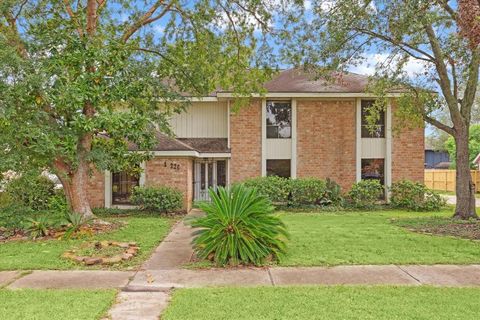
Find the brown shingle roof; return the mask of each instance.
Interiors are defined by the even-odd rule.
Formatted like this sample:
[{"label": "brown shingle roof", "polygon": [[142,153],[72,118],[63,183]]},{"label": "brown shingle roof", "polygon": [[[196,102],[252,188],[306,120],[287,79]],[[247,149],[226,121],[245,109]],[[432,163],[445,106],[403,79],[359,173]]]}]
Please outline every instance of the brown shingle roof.
[{"label": "brown shingle roof", "polygon": [[227,138],[178,138],[178,140],[190,146],[199,152],[204,153],[226,153],[231,151],[228,148],[228,143]]},{"label": "brown shingle roof", "polygon": [[[227,153],[231,151],[228,148],[228,143],[226,138],[176,138],[170,137],[160,132],[156,132],[157,145],[150,151],[196,151],[202,153]],[[134,144],[130,144],[129,150],[138,150]]]}]

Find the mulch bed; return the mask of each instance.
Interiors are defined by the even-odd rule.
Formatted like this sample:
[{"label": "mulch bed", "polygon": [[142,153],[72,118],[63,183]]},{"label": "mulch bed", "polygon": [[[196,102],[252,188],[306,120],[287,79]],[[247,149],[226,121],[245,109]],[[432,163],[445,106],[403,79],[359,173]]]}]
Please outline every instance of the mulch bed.
[{"label": "mulch bed", "polygon": [[[93,222],[81,227],[76,233],[72,235],[72,238],[78,238],[86,236],[93,236],[93,235],[111,232],[116,230],[125,224],[124,222],[111,222],[105,223],[105,221],[97,220]],[[23,240],[32,240],[25,231],[20,229],[12,230],[4,228],[0,228],[0,243]],[[63,226],[58,228],[52,229],[49,230],[48,235],[41,237],[36,238],[35,241],[58,239],[61,239],[65,234],[69,226]]]},{"label": "mulch bed", "polygon": [[446,236],[452,236],[467,239],[476,240],[480,240],[480,221],[471,221],[465,222],[451,221],[453,222],[439,223],[428,223],[428,222],[416,225],[411,225],[405,224],[401,225],[410,231],[425,234],[437,235]]}]

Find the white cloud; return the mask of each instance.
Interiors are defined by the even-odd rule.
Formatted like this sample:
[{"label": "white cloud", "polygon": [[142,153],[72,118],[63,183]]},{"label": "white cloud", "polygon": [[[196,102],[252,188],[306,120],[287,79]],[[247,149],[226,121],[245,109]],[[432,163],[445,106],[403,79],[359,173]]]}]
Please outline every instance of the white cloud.
[{"label": "white cloud", "polygon": [[[389,54],[383,53],[372,53],[366,55],[366,59],[358,65],[349,67],[348,70],[356,73],[368,75],[372,75],[375,73],[376,67],[386,62],[389,57]],[[403,67],[403,71],[407,74],[408,77],[412,78],[424,73],[428,66],[425,62],[415,59],[411,58]],[[397,62],[391,62],[394,64]]]}]

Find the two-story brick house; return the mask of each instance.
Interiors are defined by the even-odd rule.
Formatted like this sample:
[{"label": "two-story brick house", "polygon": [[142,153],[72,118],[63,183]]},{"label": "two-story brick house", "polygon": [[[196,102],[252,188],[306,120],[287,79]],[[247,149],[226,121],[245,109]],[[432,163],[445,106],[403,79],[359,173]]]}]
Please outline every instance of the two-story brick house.
[{"label": "two-story brick house", "polygon": [[366,128],[365,109],[374,98],[364,92],[368,81],[366,76],[354,74],[345,74],[335,83],[312,79],[299,70],[291,69],[280,73],[272,80],[265,84],[268,93],[235,112],[231,110],[234,97],[232,92],[220,91],[201,99],[193,99],[190,107],[184,113],[174,116],[170,123],[176,135],[175,140],[158,133],[158,144],[154,151],[155,158],[142,164],[144,171],[140,177],[132,177],[124,173],[95,173],[90,182],[90,199],[92,207],[107,207],[127,205],[131,188],[138,185],[145,186],[165,185],[177,188],[184,193],[184,205],[188,210],[194,200],[206,199],[208,188],[232,183],[256,176],[275,175],[287,177],[312,177],[333,179],[345,190],[361,179],[378,179],[387,187],[394,181],[404,178],[423,182],[424,166],[424,128],[406,129],[397,134],[392,134],[392,127],[395,122],[395,99],[400,93],[395,91],[390,94],[391,102],[378,123],[378,130],[373,134]]}]

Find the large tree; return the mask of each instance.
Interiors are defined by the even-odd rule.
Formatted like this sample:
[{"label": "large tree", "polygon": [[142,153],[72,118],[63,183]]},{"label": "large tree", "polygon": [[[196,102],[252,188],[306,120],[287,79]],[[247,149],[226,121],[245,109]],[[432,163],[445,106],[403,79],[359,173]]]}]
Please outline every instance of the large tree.
[{"label": "large tree", "polygon": [[169,133],[168,118],[172,113],[181,111],[184,99],[180,93],[187,92],[193,96],[203,96],[219,87],[234,90],[240,97],[248,93],[262,91],[261,84],[268,73],[262,62],[268,60],[269,50],[263,50],[261,33],[267,29],[271,10],[262,2],[251,0],[228,1],[220,0],[137,0],[1,0],[0,5],[0,172],[11,169],[20,172],[32,168],[45,168],[57,174],[63,185],[68,202],[73,210],[87,216],[93,215],[87,197],[87,183],[92,169],[139,170],[137,164],[151,156],[148,152],[127,152],[130,144],[136,144],[139,150],[149,150],[155,143],[155,129]]},{"label": "large tree", "polygon": [[[456,186],[457,202],[454,216],[463,219],[477,217],[475,207],[475,187],[471,179],[468,146],[471,117],[478,84],[480,58],[479,47],[479,3],[475,0],[456,1],[436,0],[331,0],[327,1],[308,1],[308,6],[304,6],[303,2],[287,6],[285,18],[286,23],[282,38],[288,45],[283,56],[294,63],[314,67],[322,66],[322,70],[345,70],[361,63],[376,61],[376,70],[370,90],[383,98],[390,89],[402,86],[406,92],[398,101],[396,116],[422,125],[424,121],[446,132],[454,138],[456,145],[457,182]],[[448,110],[449,121],[443,122],[435,117],[439,109]],[[376,107],[383,108],[385,103],[378,102]]]}]

